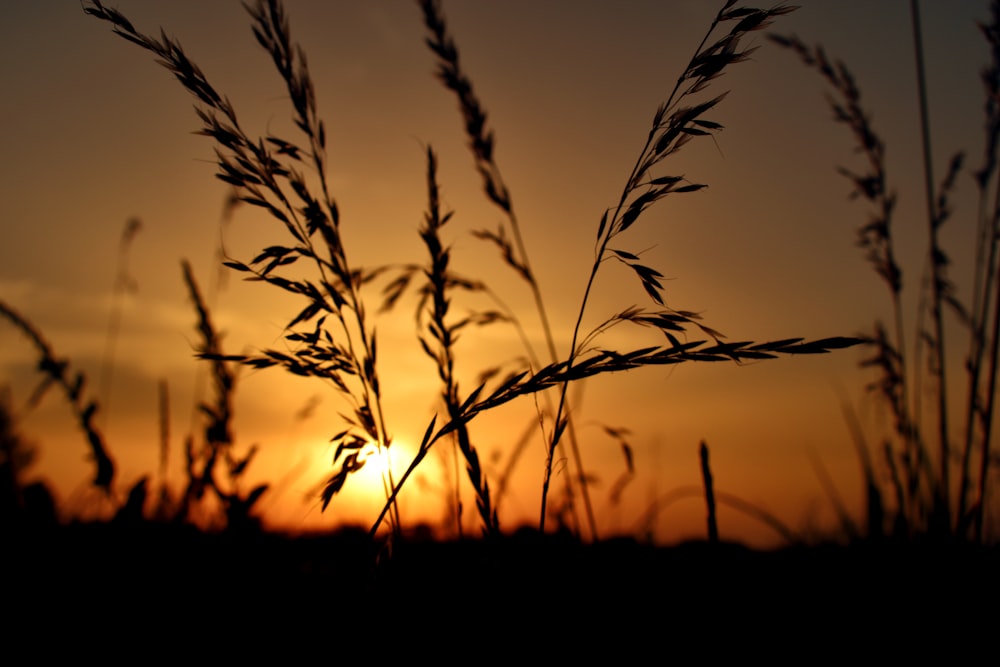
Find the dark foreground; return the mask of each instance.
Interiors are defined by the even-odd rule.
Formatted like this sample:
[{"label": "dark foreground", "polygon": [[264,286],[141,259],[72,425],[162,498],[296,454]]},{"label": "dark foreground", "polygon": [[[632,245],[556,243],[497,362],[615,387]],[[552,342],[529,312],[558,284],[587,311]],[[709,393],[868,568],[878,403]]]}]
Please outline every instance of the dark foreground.
[{"label": "dark foreground", "polygon": [[102,524],[10,533],[4,538],[5,605],[15,619],[13,627],[123,627],[275,627],[290,623],[308,635],[308,628],[325,628],[341,640],[351,633],[435,627],[446,633],[481,632],[490,642],[571,627],[584,646],[633,632],[657,632],[679,645],[697,634],[735,628],[779,645],[788,641],[791,626],[834,642],[893,638],[891,628],[905,629],[907,641],[931,641],[960,636],[963,644],[1000,633],[1000,549],[921,543],[793,548],[766,553],[728,544],[693,543],[660,548],[625,539],[584,546],[568,538],[523,532],[493,542],[409,540],[388,549],[369,540],[363,532],[292,538],[270,534],[204,534],[189,528],[142,524],[126,527]]}]

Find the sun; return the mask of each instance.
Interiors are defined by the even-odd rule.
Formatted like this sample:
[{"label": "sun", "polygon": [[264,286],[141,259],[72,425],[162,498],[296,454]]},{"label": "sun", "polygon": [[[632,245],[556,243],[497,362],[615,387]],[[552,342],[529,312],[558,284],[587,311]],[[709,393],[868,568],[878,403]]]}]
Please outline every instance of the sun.
[{"label": "sun", "polygon": [[[356,452],[357,460],[362,466],[350,474],[340,494],[346,499],[350,498],[355,502],[361,502],[371,507],[384,505],[387,501],[393,483],[398,484],[413,456],[413,450],[405,441],[393,440],[388,447],[371,440]],[[337,460],[332,469],[340,469],[344,460]],[[331,468],[326,468],[328,474]]]},{"label": "sun", "polygon": [[357,471],[348,482],[365,489],[369,493],[385,501],[390,477],[394,478],[401,474],[394,469],[399,466],[394,464],[394,459],[398,458],[399,449],[393,444],[386,448],[371,440],[359,453],[359,460],[364,462],[363,468]]},{"label": "sun", "polygon": [[[303,482],[296,487],[303,493],[289,496],[290,500],[271,509],[271,519],[275,524],[294,529],[320,530],[345,526],[370,528],[387,503],[390,482],[399,485],[407,469],[414,460],[418,448],[407,438],[394,438],[389,447],[379,447],[372,440],[353,452],[364,465],[348,475],[342,487],[324,508],[322,493],[329,480],[341,470],[347,452],[333,462],[335,445],[326,439],[320,445],[313,437],[302,440],[302,447],[310,452],[303,458],[303,466],[297,475]],[[426,472],[421,470],[414,474],[403,487],[397,498],[400,523],[405,528],[418,524],[433,524],[441,520],[442,502],[437,486],[428,487],[425,483]]]}]

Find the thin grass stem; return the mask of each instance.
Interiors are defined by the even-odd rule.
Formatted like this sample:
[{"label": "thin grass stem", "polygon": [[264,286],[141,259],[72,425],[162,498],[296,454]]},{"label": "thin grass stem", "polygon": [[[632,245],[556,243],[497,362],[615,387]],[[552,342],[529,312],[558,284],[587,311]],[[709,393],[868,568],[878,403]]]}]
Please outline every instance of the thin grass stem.
[{"label": "thin grass stem", "polygon": [[945,335],[942,310],[944,281],[938,233],[940,223],[936,202],[925,70],[918,0],[910,1],[917,80],[925,193],[930,239],[930,262],[932,281],[932,293],[931,312],[934,335],[933,345],[934,369],[936,384],[939,457],[934,512],[937,521],[944,522],[938,529],[948,533],[949,515],[947,508],[949,504],[950,453],[948,424],[946,364],[945,355]]}]

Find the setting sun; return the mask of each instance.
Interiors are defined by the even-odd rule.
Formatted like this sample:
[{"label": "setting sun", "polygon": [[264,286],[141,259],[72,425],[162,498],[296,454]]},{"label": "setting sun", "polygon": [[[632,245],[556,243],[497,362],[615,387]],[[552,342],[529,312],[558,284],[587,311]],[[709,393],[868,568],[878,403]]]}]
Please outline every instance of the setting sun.
[{"label": "setting sun", "polygon": [[[405,469],[404,454],[404,447],[398,443],[392,443],[389,447],[379,446],[376,442],[369,441],[362,450],[358,451],[358,461],[363,467],[350,477],[350,484],[357,487],[358,493],[368,497],[373,502],[384,502],[388,499],[391,492],[391,479],[397,479]],[[323,472],[328,474],[331,469],[336,467],[337,461],[331,461]]]}]

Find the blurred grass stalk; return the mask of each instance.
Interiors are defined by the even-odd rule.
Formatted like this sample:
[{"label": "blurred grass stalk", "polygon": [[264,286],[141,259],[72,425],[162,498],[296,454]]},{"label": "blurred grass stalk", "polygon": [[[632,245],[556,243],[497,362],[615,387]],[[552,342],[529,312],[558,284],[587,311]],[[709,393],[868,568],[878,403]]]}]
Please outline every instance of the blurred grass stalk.
[{"label": "blurred grass stalk", "polygon": [[[951,261],[940,241],[939,232],[952,215],[950,199],[965,158],[961,152],[952,155],[940,184],[935,186],[920,14],[917,0],[910,1],[920,122],[928,243],[926,275],[921,283],[912,359],[907,353],[907,335],[902,312],[903,271],[895,258],[893,220],[897,195],[888,187],[884,145],[871,125],[853,75],[844,63],[830,60],[821,46],[809,47],[796,37],[770,35],[773,41],[794,51],[806,65],[816,69],[833,89],[828,99],[836,122],[847,125],[868,165],[859,173],[841,167],[837,170],[853,184],[850,196],[870,203],[869,221],[858,229],[858,245],[890,291],[893,325],[891,336],[880,320],[868,342],[874,353],[860,365],[877,368],[880,377],[868,386],[881,394],[894,420],[897,445],[885,442],[883,458],[888,477],[878,481],[868,445],[851,413],[846,411],[866,482],[869,538],[881,537],[886,527],[881,522],[888,496],[893,497],[896,506],[890,533],[902,537],[933,536],[983,541],[991,458],[991,441],[1000,321],[1000,297],[997,252],[1000,235],[1000,186],[997,181],[997,150],[1000,134],[1000,2],[990,2],[990,22],[979,26],[990,47],[991,61],[980,74],[985,88],[985,132],[983,164],[973,175],[978,190],[972,295],[968,306],[961,301],[947,271]],[[965,399],[961,411],[963,429],[957,441],[949,425],[948,381],[950,364],[946,350],[946,311],[969,335],[969,351],[964,363],[968,374]],[[935,400],[929,413],[923,409],[925,363]],[[972,459],[979,452],[979,464],[973,481]],[[953,458],[959,460],[957,473],[951,464]],[[958,474],[957,492],[951,485]]]}]

